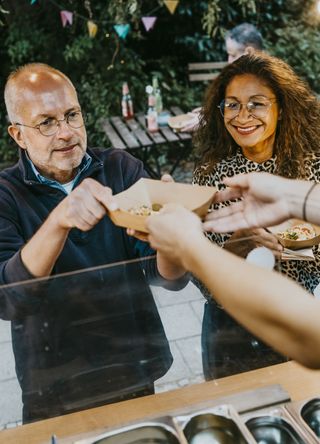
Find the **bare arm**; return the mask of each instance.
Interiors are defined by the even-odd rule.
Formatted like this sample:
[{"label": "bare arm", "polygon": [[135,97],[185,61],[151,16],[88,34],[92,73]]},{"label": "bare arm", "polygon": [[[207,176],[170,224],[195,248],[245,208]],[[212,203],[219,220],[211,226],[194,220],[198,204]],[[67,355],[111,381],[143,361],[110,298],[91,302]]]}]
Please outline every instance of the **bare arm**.
[{"label": "bare arm", "polygon": [[107,212],[107,211],[116,209],[116,203],[112,198],[112,194],[110,189],[91,179],[86,179],[59,204],[51,213],[47,219],[24,247],[21,252],[21,258],[25,266],[32,275],[36,277],[41,277],[50,275],[55,263],[63,248],[69,232],[71,228],[75,227],[83,231],[87,231],[94,227]]},{"label": "bare arm", "polygon": [[161,214],[149,218],[148,225],[150,232],[150,242],[153,247],[180,261],[183,267],[195,274],[215,296],[216,300],[235,318],[253,333],[282,353],[287,355],[309,367],[320,368],[320,325],[318,320],[320,312],[320,302],[313,298],[299,286],[286,278],[275,273],[253,266],[226,251],[213,245],[203,234],[200,220],[193,214],[182,208],[173,210],[169,209]]}]

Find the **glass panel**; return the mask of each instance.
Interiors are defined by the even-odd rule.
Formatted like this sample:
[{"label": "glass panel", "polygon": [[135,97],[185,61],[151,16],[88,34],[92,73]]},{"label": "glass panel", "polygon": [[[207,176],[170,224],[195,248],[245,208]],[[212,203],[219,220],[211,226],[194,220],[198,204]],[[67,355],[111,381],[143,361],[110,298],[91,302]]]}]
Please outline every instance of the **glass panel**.
[{"label": "glass panel", "polygon": [[195,284],[191,281],[183,288],[181,281],[167,286],[165,281],[147,283],[144,271],[154,265],[155,258],[145,258],[58,275],[52,277],[32,280],[0,287],[0,335],[2,355],[0,366],[0,427],[9,427],[67,413],[149,394],[161,392],[283,361],[284,359],[247,332],[234,321],[210,297],[207,301]]},{"label": "glass panel", "polygon": [[[200,350],[201,313],[204,301],[199,291],[191,283],[179,293],[158,286],[166,282],[153,282],[151,287],[147,283],[142,269],[154,261],[153,257],[59,275],[49,278],[27,281],[0,287],[0,310],[2,319],[0,326],[2,357],[0,368],[1,406],[1,426],[12,426],[23,422],[28,422],[139,396],[178,387],[184,384],[201,381],[202,377]],[[190,363],[186,361],[184,354],[190,350]]]}]

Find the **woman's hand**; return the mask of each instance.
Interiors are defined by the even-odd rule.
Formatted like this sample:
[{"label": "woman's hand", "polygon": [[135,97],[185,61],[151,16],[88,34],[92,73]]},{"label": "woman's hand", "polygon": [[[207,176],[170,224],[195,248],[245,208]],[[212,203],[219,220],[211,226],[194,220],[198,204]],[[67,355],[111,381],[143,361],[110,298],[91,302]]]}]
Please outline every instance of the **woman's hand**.
[{"label": "woman's hand", "polygon": [[[262,228],[258,228],[254,229],[244,229],[235,231],[230,238],[225,244],[225,249],[241,257],[246,257],[250,251],[257,247],[264,246],[272,251],[276,258],[280,259],[283,248],[279,242],[275,235]],[[245,238],[253,237],[250,239],[245,239]],[[237,238],[239,240],[237,243]]]},{"label": "woman's hand", "polygon": [[223,191],[216,193],[214,203],[222,202],[240,198],[241,200],[221,209],[213,211],[206,217],[206,221],[204,225],[206,231],[217,232],[231,232],[242,229],[271,226],[281,222],[291,217],[290,206],[290,195],[294,186],[292,181],[280,177],[265,173],[251,173],[234,176],[223,181],[229,188]]}]

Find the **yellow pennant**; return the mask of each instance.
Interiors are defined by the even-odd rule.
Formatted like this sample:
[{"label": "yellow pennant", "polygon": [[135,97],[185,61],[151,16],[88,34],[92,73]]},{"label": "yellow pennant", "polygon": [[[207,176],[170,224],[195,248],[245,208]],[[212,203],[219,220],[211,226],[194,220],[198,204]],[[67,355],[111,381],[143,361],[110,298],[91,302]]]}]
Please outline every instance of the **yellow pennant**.
[{"label": "yellow pennant", "polygon": [[180,0],[164,0],[164,3],[172,15],[175,11],[178,5],[179,1]]},{"label": "yellow pennant", "polygon": [[94,38],[96,35],[98,28],[98,27],[94,22],[90,20],[90,21],[87,22],[87,25],[90,38]]}]

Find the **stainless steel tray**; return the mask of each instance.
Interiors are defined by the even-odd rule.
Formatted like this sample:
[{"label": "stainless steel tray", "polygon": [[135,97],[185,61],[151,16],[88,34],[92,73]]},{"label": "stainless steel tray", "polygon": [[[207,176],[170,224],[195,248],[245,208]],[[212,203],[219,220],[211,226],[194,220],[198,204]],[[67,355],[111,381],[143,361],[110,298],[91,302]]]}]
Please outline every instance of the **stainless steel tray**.
[{"label": "stainless steel tray", "polygon": [[293,402],[285,405],[285,407],[289,413],[293,418],[300,426],[305,428],[310,435],[310,442],[315,443],[320,443],[320,397],[316,398],[310,398],[306,400]]},{"label": "stainless steel tray", "polygon": [[306,429],[296,422],[286,409],[285,405],[276,407],[261,409],[247,413],[241,416],[246,425],[258,443],[269,444],[315,444],[315,443]]},{"label": "stainless steel tray", "polygon": [[234,408],[230,405],[220,405],[212,408],[189,413],[175,417],[178,424],[181,428],[189,444],[217,444],[231,444],[235,443],[240,444],[254,444],[255,441]]},{"label": "stainless steel tray", "polygon": [[188,444],[181,431],[175,425],[173,418],[169,417],[164,417],[151,421],[147,421],[136,423],[132,425],[121,427],[96,436],[73,442],[76,444]]}]

